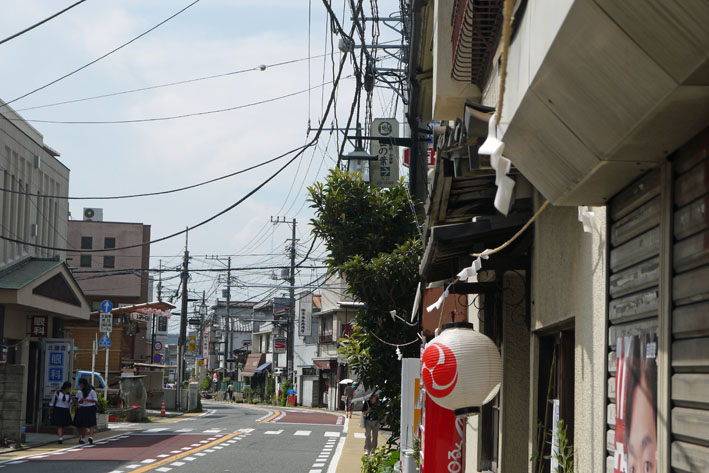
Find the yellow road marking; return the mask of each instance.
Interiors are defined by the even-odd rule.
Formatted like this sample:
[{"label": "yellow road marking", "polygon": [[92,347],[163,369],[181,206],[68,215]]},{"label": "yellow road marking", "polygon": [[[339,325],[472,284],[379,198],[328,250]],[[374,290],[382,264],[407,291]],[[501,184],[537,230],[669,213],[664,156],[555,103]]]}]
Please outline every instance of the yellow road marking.
[{"label": "yellow road marking", "polygon": [[282,413],[279,411],[274,411],[274,414],[266,419],[258,423],[259,425],[265,423],[269,422],[280,415]]},{"label": "yellow road marking", "polygon": [[181,458],[188,456],[200,451],[210,448],[234,437],[240,434],[237,433],[232,434],[227,434],[220,438],[202,446],[193,448],[194,449],[180,453],[151,464],[132,470],[132,473],[142,473],[170,463]]}]

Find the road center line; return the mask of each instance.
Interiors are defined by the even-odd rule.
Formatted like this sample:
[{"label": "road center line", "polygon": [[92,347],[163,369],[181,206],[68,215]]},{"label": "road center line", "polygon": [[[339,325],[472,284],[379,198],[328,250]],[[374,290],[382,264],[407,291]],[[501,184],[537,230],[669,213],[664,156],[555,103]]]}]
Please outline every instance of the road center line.
[{"label": "road center line", "polygon": [[223,442],[237,435],[236,433],[232,434],[227,434],[209,443],[172,456],[150,465],[135,469],[132,473],[143,473],[171,463],[181,458],[192,455],[196,452],[210,448]]}]

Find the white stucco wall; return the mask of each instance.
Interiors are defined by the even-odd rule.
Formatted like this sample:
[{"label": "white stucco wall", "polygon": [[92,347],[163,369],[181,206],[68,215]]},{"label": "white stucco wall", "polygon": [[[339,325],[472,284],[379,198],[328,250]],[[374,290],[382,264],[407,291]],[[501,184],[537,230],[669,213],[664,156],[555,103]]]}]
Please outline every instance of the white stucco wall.
[{"label": "white stucco wall", "polygon": [[[554,207],[550,206],[541,215],[535,224],[535,236],[533,252],[531,322],[532,331],[540,330],[573,318],[575,325],[576,347],[575,351],[574,428],[576,451],[575,471],[579,473],[594,473],[605,470],[605,410],[604,401],[606,393],[605,371],[606,283],[606,208],[592,208],[595,213],[592,233],[584,233],[575,207]],[[536,389],[537,375],[530,378],[530,394]],[[537,425],[532,406],[530,410],[530,426]],[[532,359],[532,367],[536,360]]]}]

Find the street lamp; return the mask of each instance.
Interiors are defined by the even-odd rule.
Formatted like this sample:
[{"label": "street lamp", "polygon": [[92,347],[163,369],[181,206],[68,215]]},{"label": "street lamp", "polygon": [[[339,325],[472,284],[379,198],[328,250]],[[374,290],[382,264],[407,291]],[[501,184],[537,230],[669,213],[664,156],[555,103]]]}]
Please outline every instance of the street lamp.
[{"label": "street lamp", "polygon": [[369,183],[369,162],[379,158],[366,152],[362,144],[361,125],[359,122],[357,126],[355,147],[353,151],[345,155],[341,155],[342,159],[350,163],[349,168],[349,172],[361,172],[364,180]]}]

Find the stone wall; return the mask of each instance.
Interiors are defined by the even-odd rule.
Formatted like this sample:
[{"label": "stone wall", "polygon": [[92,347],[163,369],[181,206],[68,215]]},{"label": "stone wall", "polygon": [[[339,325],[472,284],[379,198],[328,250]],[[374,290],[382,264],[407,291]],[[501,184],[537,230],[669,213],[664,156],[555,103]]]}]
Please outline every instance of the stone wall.
[{"label": "stone wall", "polygon": [[22,423],[22,402],[24,394],[23,389],[23,381],[26,367],[23,365],[12,365],[0,364],[0,437],[7,438],[12,441],[16,442],[20,442],[20,430]]}]

